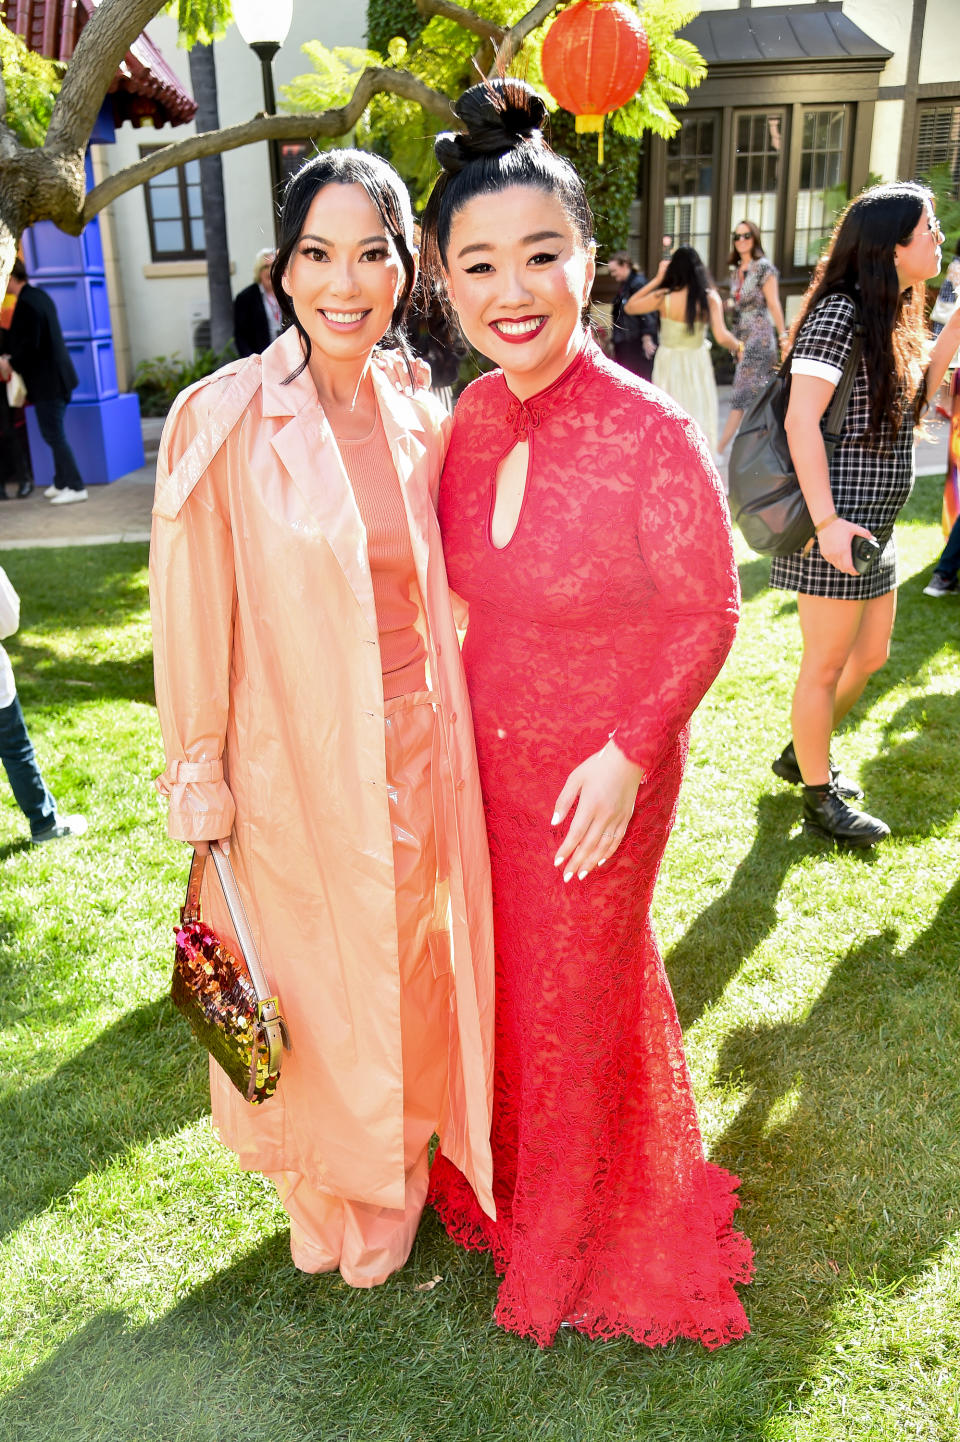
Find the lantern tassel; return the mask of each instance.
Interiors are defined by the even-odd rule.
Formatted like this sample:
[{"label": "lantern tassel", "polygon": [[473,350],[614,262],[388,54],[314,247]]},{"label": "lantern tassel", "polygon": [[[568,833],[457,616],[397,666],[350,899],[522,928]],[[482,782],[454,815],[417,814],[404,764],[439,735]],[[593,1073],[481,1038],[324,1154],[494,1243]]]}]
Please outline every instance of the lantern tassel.
[{"label": "lantern tassel", "polygon": [[576,114],[575,119],[575,132],[580,133],[596,133],[598,137],[598,164],[603,167],[604,161],[604,116],[595,114]]}]

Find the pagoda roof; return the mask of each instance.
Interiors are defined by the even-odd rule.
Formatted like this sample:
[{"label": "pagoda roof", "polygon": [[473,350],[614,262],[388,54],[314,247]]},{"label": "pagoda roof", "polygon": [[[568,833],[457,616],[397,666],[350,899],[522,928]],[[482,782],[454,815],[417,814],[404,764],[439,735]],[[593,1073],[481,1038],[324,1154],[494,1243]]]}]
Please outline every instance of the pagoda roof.
[{"label": "pagoda roof", "polygon": [[[184,124],[194,119],[197,104],[184,88],[157,48],[145,33],[141,33],[129,48],[109,88],[114,124],[118,126],[128,121],[137,128],[145,123],[156,126]],[[0,14],[8,28],[20,37],[29,49],[48,58],[66,62],[71,59],[83,28],[96,6],[97,0],[0,0]]]}]

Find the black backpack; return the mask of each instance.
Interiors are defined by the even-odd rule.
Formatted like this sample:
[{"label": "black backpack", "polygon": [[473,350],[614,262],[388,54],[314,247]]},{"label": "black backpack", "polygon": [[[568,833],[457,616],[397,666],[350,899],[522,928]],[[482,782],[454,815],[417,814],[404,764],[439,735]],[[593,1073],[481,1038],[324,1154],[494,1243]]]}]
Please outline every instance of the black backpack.
[{"label": "black backpack", "polygon": [[[730,513],[751,549],[763,555],[784,556],[799,550],[814,536],[814,526],[796,476],[784,427],[790,388],[790,360],[788,356],[761,394],[747,408],[733,442],[728,469]],[[828,414],[824,440],[829,464],[839,439],[862,351],[862,325],[856,316],[853,341]]]}]

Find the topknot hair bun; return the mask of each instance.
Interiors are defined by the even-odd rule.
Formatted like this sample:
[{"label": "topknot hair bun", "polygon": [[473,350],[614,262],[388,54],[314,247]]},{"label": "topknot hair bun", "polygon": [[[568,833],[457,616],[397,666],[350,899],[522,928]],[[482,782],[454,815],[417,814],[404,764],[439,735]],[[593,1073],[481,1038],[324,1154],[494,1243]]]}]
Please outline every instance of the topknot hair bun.
[{"label": "topknot hair bun", "polygon": [[547,114],[545,104],[530,86],[517,79],[507,78],[483,82],[469,88],[451,108],[466,127],[465,132],[449,132],[439,135],[435,143],[435,155],[447,173],[455,174],[471,161],[503,154],[527,142],[537,143],[542,140],[541,129]]}]

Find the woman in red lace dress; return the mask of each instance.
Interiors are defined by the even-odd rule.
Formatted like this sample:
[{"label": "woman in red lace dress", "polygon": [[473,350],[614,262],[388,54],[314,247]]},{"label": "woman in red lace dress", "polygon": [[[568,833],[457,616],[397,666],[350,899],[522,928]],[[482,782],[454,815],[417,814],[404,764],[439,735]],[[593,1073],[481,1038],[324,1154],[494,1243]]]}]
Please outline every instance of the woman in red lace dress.
[{"label": "woman in red lace dress", "polygon": [[451,586],[470,604],[463,656],[471,695],[492,859],[498,984],[493,1139],[496,1222],[484,1216],[461,1174],[439,1153],[432,1172],[431,1202],[458,1243],[491,1252],[503,1278],[495,1315],[499,1323],[546,1346],[564,1322],[589,1336],[626,1335],[652,1346],[683,1336],[714,1346],[744,1335],[749,1326],[733,1284],[750,1280],[751,1246],[731,1227],[737,1179],[705,1161],[677,1015],[649,919],[652,889],[675,814],[691,714],[723,664],[736,624],[738,591],[725,503],[703,436],[670,399],[606,360],[584,330],[581,317],[594,276],[592,220],[579,178],[540,139],[541,102],[527,86],[509,79],[469,90],[456,107],[467,133],[441,137],[436,148],[444,170],[423,218],[427,266],[442,280],[468,340],[502,368],[475,381],[460,400],[441,485],[440,516]]}]

